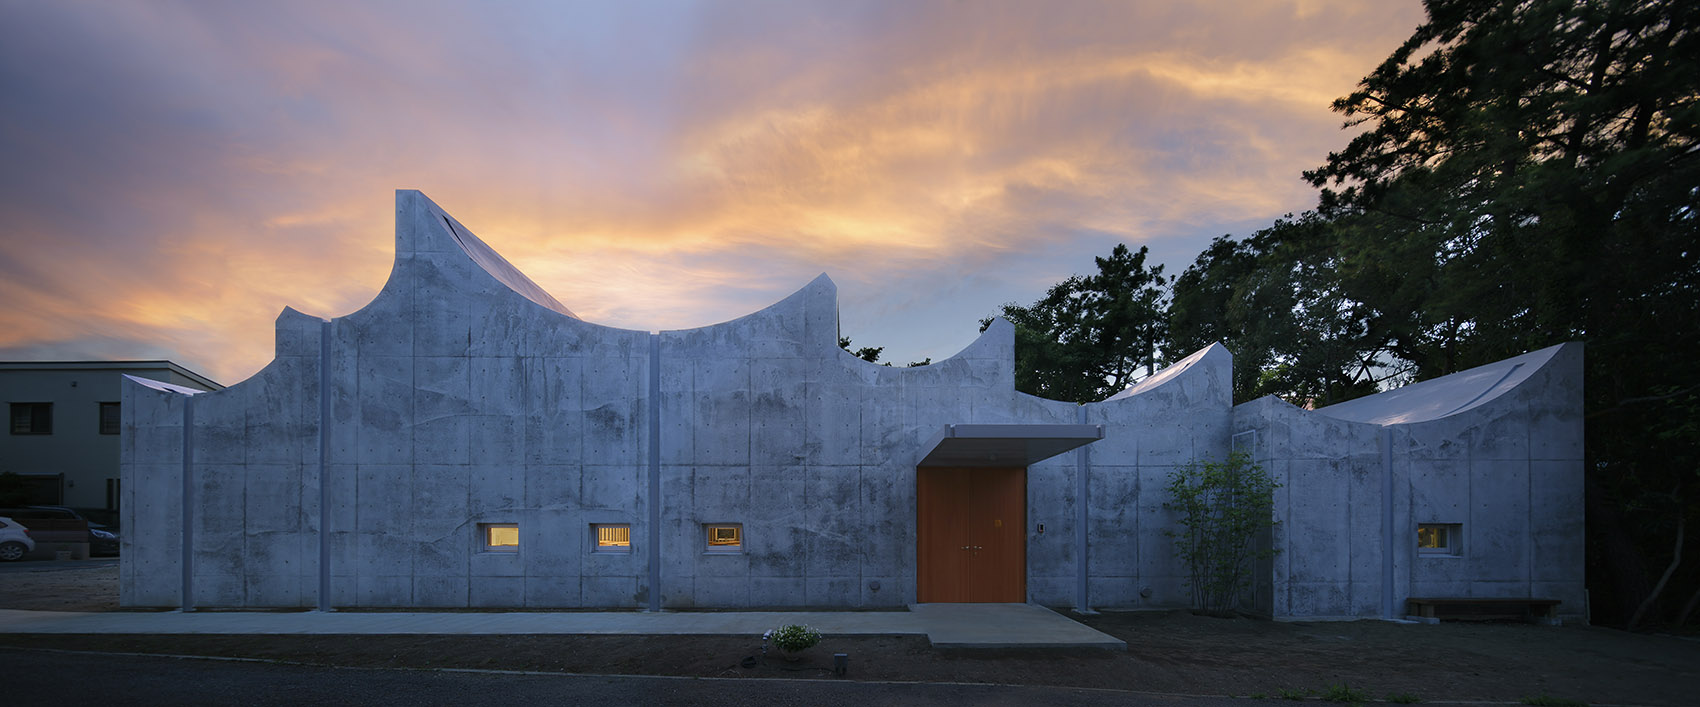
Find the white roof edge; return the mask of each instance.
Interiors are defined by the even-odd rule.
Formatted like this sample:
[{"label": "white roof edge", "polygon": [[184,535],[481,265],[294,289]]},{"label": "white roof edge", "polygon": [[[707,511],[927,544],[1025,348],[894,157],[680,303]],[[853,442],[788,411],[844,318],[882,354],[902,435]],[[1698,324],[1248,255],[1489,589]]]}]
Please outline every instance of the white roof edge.
[{"label": "white roof edge", "polygon": [[138,377],[123,373],[123,378],[149,388],[163,392],[176,393],[190,396],[208,392],[188,387],[145,378]]},{"label": "white roof edge", "polygon": [[1337,419],[1381,425],[1404,424],[1429,421],[1460,413],[1487,403],[1516,388],[1537,371],[1547,365],[1565,344],[1560,344],[1488,364],[1318,409],[1313,412]]},{"label": "white roof edge", "polygon": [[1157,387],[1179,376],[1205,357],[1213,349],[1221,347],[1220,343],[1212,343],[1131,386],[1105,399],[1105,402],[1127,398],[1137,395]]}]

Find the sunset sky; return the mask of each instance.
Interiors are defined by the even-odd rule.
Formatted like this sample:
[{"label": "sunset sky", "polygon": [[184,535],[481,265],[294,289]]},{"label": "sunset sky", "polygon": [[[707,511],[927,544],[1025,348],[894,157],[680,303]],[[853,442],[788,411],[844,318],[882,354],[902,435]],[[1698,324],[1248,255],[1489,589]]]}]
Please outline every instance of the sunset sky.
[{"label": "sunset sky", "polygon": [[1242,0],[1171,2],[412,2],[0,2],[0,354],[0,359],[169,358],[230,385],[271,360],[273,319],[285,305],[322,318],[352,313],[374,297],[390,270],[393,190],[417,187],[585,320],[647,331],[708,325],[761,309],[827,272],[839,286],[842,332],[897,362],[949,357],[977,336],[977,321],[1008,301],[1028,302],[1123,241],[1179,273],[1214,235],[1247,233],[1316,200],[1299,175],[1348,139],[1328,105],[1379,64],[1423,19],[1418,0]]}]

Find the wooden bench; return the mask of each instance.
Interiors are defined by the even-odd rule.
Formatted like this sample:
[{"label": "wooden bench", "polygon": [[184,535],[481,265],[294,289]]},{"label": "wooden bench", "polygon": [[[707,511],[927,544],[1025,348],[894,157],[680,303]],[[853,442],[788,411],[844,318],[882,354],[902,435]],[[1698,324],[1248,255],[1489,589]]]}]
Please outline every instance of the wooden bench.
[{"label": "wooden bench", "polygon": [[1442,619],[1487,621],[1519,619],[1539,623],[1558,624],[1556,609],[1562,602],[1556,599],[1540,598],[1496,598],[1474,597],[1446,598],[1413,598],[1407,599],[1408,614],[1411,618],[1433,623]]}]

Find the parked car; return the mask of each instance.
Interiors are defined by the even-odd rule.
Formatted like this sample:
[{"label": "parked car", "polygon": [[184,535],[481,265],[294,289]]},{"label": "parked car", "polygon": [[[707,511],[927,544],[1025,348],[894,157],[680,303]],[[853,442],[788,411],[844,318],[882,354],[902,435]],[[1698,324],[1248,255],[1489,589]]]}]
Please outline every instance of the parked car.
[{"label": "parked car", "polygon": [[27,528],[8,517],[0,516],[0,561],[17,561],[35,549],[35,543]]},{"label": "parked car", "polygon": [[117,556],[120,552],[120,541],[116,529],[93,521],[89,521],[90,543],[90,556]]},{"label": "parked car", "polygon": [[[88,527],[87,540],[90,546],[90,556],[118,556],[120,544],[117,528],[90,519],[81,511],[63,506],[41,506],[27,506],[24,509],[0,509],[0,513],[15,510],[27,514],[21,517],[35,519],[38,525],[41,520],[50,518],[65,521],[73,519],[86,522]],[[41,538],[38,532],[36,538]]]},{"label": "parked car", "polygon": [[74,510],[60,506],[27,506],[11,508],[0,508],[0,516],[12,518],[30,528],[30,534],[36,543],[90,543],[92,553],[95,537],[91,534],[88,521]]}]

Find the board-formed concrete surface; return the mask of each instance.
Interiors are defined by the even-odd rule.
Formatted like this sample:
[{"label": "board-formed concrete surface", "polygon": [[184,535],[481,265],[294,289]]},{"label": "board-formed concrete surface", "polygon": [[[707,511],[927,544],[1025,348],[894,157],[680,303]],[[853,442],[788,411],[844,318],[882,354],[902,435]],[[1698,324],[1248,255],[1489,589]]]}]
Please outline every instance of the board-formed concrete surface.
[{"label": "board-formed concrete surface", "polygon": [[[1259,573],[1258,609],[1275,617],[1403,617],[1410,596],[1552,598],[1561,600],[1559,615],[1579,620],[1584,614],[1581,344],[1566,344],[1314,411],[1302,410],[1272,397],[1235,407],[1236,438],[1277,481],[1276,516],[1283,521],[1270,540],[1282,552]],[[1414,541],[1421,524],[1453,525],[1460,533],[1458,553],[1420,553]]]},{"label": "board-formed concrete surface", "polygon": [[[1229,352],[1213,344],[1107,401],[1084,405],[1045,400],[1014,391],[1014,327],[999,319],[958,355],[917,369],[875,366],[839,349],[836,286],[824,275],[767,309],[715,326],[655,333],[608,328],[580,320],[419,191],[399,191],[396,200],[395,263],[385,288],[362,310],[326,321],[287,308],[278,318],[274,361],[250,379],[219,392],[193,395],[132,382],[124,389],[122,605],[130,607],[253,607],[632,608],[903,607],[917,599],[916,466],[947,438],[947,465],[1019,447],[1027,464],[1024,591],[1028,602],[1082,608],[1154,608],[1187,606],[1186,571],[1173,557],[1164,487],[1176,467],[1248,445],[1285,486],[1275,511],[1280,558],[1260,569],[1256,610],[1276,616],[1379,616],[1415,593],[1545,593],[1565,599],[1564,613],[1581,611],[1580,346],[1565,345],[1489,385],[1429,382],[1446,392],[1380,399],[1375,416],[1300,410],[1271,399],[1232,407]],[[1417,523],[1459,523],[1465,561],[1413,559]],[[481,541],[489,524],[517,526],[518,548],[495,552]],[[737,525],[742,541],[734,553],[709,546],[707,527]],[[597,525],[628,528],[630,546],[597,547]],[[940,434],[947,429],[1006,430],[1019,438],[996,440]],[[1418,398],[1427,406],[1416,421],[1395,418]]]}]

